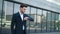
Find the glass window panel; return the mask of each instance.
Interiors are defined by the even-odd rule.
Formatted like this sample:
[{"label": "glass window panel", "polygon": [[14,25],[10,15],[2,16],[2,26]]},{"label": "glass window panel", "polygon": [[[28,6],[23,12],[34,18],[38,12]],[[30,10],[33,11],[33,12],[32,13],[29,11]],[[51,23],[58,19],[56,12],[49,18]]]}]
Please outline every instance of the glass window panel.
[{"label": "glass window panel", "polygon": [[59,26],[59,14],[56,14],[55,26],[55,30],[57,31]]},{"label": "glass window panel", "polygon": [[52,13],[52,17],[51,15],[52,19],[51,24],[51,31],[54,31],[55,25],[55,17],[56,19],[55,13]]},{"label": "glass window panel", "polygon": [[14,2],[14,13],[16,13],[20,11],[20,4],[15,4]]},{"label": "glass window panel", "polygon": [[30,8],[29,5],[26,9],[25,14],[30,14],[31,10],[30,12]]},{"label": "glass window panel", "polygon": [[59,15],[59,32],[60,30],[60,13]]},{"label": "glass window panel", "polygon": [[42,12],[44,12],[40,9],[38,9],[37,12],[38,15],[42,15]]},{"label": "glass window panel", "polygon": [[7,34],[8,31],[8,34],[11,34],[10,28],[11,24],[11,21],[13,13],[13,3],[5,1],[4,2],[4,7],[3,5],[4,9],[3,7],[3,13],[2,24],[2,34]]},{"label": "glass window panel", "polygon": [[31,8],[31,14],[36,14],[36,8]]},{"label": "glass window panel", "polygon": [[37,22],[36,24],[37,24],[36,28],[37,27],[36,29],[38,33],[39,32],[41,31],[41,24],[42,18],[41,20],[42,16],[42,10],[38,9],[37,10],[37,20],[36,18]]},{"label": "glass window panel", "polygon": [[48,12],[47,17],[47,31],[50,31],[50,27],[51,19],[51,12]]},{"label": "glass window panel", "polygon": [[0,0],[0,34],[1,34],[1,19],[2,7],[2,0]]},{"label": "glass window panel", "polygon": [[[33,27],[33,22],[27,21],[26,25],[27,27],[27,32],[30,32]],[[31,17],[34,19],[34,15],[32,14],[31,13],[31,7],[27,7],[26,10],[25,14],[29,14],[27,15]],[[30,27],[31,27],[31,28],[30,29]]]},{"label": "glass window panel", "polygon": [[47,11],[45,11],[43,10],[42,22],[42,31],[46,31],[46,25],[47,21],[46,23],[47,15]]},{"label": "glass window panel", "polygon": [[35,32],[36,28],[36,8],[32,8],[32,6],[30,9],[31,13],[31,17],[33,17],[34,21],[35,22],[30,22],[30,32]]}]

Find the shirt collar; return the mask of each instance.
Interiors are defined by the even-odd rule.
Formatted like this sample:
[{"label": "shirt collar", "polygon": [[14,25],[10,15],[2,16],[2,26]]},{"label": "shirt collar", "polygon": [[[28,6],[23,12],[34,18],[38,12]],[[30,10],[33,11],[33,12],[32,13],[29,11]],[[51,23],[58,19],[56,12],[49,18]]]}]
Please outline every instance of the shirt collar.
[{"label": "shirt collar", "polygon": [[20,10],[19,13],[20,15],[24,15],[22,14],[21,14]]}]

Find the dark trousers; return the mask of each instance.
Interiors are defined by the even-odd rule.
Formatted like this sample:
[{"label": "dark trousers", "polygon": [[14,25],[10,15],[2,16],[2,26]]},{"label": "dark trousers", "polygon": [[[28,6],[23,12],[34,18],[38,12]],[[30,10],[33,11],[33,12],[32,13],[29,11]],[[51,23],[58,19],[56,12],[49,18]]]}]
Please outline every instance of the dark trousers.
[{"label": "dark trousers", "polygon": [[26,34],[26,31],[25,30],[21,31],[24,33],[22,34]]}]

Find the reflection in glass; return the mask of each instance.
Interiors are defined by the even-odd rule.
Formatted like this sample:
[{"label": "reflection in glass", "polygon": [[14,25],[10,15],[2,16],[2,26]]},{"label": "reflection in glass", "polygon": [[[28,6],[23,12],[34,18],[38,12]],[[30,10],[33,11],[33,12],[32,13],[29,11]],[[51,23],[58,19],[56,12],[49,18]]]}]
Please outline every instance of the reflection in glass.
[{"label": "reflection in glass", "polygon": [[2,24],[2,34],[4,34],[8,32],[8,34],[11,34],[10,29],[11,24],[11,20],[13,12],[13,3],[5,1],[4,2],[4,7],[3,5],[4,9],[3,7],[3,13]]},{"label": "reflection in glass", "polygon": [[26,9],[25,14],[30,14],[31,10],[30,12],[30,8],[29,5]]},{"label": "reflection in glass", "polygon": [[50,26],[51,24],[51,31],[54,31],[55,24],[55,20],[56,16],[55,18],[55,13],[50,13],[52,14],[51,17],[51,21],[52,19]]},{"label": "reflection in glass", "polygon": [[2,7],[2,0],[0,0],[0,34],[1,34],[1,19]]},{"label": "reflection in glass", "polygon": [[31,8],[33,7],[30,8],[31,14],[30,14],[32,18],[33,16],[34,22],[30,22],[30,32],[35,32],[36,28],[36,8]]},{"label": "reflection in glass", "polygon": [[45,11],[43,10],[42,22],[42,31],[46,31],[46,25],[47,21],[46,23],[47,15],[47,11]]},{"label": "reflection in glass", "polygon": [[16,13],[20,11],[20,4],[15,4],[14,2],[14,13]]},{"label": "reflection in glass", "polygon": [[51,26],[51,12],[48,12],[47,15],[47,31],[50,31],[50,26],[51,28],[50,24]]},{"label": "reflection in glass", "polygon": [[[34,18],[33,15],[32,13],[31,15],[31,7],[28,6],[26,9],[25,14],[27,14],[29,16]],[[30,24],[30,20],[29,22],[28,20],[26,24],[27,28],[26,27],[27,31],[25,32],[30,32],[30,30],[31,32],[30,27],[32,24]],[[33,22],[32,21],[32,23],[33,23]],[[32,27],[33,27],[33,26],[32,25]]]},{"label": "reflection in glass", "polygon": [[56,14],[55,25],[55,30],[58,31],[59,23],[59,14]]},{"label": "reflection in glass", "polygon": [[37,31],[35,32],[40,32],[41,31],[41,27],[42,15],[42,10],[38,9],[37,10],[37,17],[36,21],[37,19],[36,28]]},{"label": "reflection in glass", "polygon": [[59,23],[58,21],[59,27],[59,32],[60,30],[60,13],[59,16]]}]

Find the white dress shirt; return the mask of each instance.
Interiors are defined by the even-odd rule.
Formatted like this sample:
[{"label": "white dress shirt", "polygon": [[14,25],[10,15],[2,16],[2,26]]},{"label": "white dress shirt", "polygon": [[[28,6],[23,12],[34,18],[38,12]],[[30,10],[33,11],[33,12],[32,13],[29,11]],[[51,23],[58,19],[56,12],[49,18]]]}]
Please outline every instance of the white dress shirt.
[{"label": "white dress shirt", "polygon": [[[20,11],[19,13],[22,20],[23,22],[23,13],[22,15]],[[23,26],[23,31],[25,28],[23,24]]]}]

